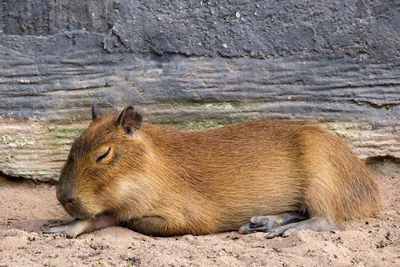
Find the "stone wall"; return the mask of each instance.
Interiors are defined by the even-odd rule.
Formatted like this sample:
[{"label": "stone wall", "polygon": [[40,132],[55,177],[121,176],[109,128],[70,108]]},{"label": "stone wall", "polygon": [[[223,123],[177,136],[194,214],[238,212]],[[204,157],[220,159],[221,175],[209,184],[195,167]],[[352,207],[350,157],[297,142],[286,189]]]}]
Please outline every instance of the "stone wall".
[{"label": "stone wall", "polygon": [[400,102],[400,1],[365,0],[351,1],[327,0],[305,1],[194,1],[66,0],[5,0],[0,3],[0,151],[0,171],[8,175],[44,180],[56,179],[72,140],[89,123],[91,103],[96,102],[105,113],[119,112],[126,105],[134,105],[142,109],[148,122],[174,125],[183,129],[203,129],[256,118],[285,118],[310,119],[321,123],[348,143],[362,158],[389,157],[400,158],[399,134]]}]

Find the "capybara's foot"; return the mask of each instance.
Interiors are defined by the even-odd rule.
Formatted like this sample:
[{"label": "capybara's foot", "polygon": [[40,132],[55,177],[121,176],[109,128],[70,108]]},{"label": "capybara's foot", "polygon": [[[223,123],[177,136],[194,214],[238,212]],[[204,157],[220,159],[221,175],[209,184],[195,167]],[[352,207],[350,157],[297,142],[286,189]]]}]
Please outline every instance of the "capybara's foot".
[{"label": "capybara's foot", "polygon": [[335,230],[343,230],[343,226],[337,226],[331,222],[328,218],[324,217],[314,217],[303,221],[301,216],[297,216],[292,213],[285,213],[278,215],[254,217],[250,220],[256,222],[254,223],[246,224],[239,229],[239,232],[246,234],[256,232],[267,232],[266,238],[273,238],[277,236],[288,236],[287,231],[289,229],[295,229],[297,230],[308,229],[319,232]]},{"label": "capybara's foot", "polygon": [[272,229],[267,232],[266,238],[273,238],[277,236],[284,236],[284,237],[288,236],[288,234],[287,230],[290,229],[302,230],[303,229],[308,229],[319,232],[329,231],[336,230],[344,230],[344,226],[337,226],[331,222],[328,218],[324,217],[314,217],[307,220],[302,221],[288,224],[276,227]]},{"label": "capybara's foot", "polygon": [[62,234],[69,238],[74,238],[79,235],[85,232],[88,232],[104,228],[111,226],[117,225],[117,222],[114,216],[110,215],[100,215],[92,219],[81,220],[77,219],[71,222],[70,224],[56,227],[51,227],[43,231],[43,233],[48,234]]},{"label": "capybara's foot", "polygon": [[299,214],[288,212],[280,214],[265,216],[256,216],[251,218],[249,223],[244,225],[240,227],[239,232],[243,234],[248,234],[256,232],[268,232],[269,230],[279,226],[304,220],[306,218]]}]

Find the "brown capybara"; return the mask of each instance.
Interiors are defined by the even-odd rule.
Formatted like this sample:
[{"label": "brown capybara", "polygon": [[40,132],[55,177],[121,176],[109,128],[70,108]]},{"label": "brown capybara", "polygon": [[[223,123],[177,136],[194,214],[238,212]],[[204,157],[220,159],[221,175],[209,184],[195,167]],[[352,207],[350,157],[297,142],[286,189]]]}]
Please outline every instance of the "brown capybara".
[{"label": "brown capybara", "polygon": [[240,229],[241,234],[264,230],[268,237],[283,235],[288,228],[324,231],[342,228],[345,220],[374,215],[380,206],[380,194],[373,177],[364,164],[345,144],[316,124],[308,121],[260,120],[236,124],[210,130],[183,132],[170,127],[142,123],[142,116],[131,107],[125,108],[120,115],[101,116],[94,104],[92,110],[93,122],[74,143],[62,171],[57,188],[57,198],[69,214],[77,219],[69,225],[49,228],[45,233],[63,233],[70,237],[75,237],[81,233],[114,225],[124,225],[143,234],[158,236],[168,236],[188,234],[199,235]]}]

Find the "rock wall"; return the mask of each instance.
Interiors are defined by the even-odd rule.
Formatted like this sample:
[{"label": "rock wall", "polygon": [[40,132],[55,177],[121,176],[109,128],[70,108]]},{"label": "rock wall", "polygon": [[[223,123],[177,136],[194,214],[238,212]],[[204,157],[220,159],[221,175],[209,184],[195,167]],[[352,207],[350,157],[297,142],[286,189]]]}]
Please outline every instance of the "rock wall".
[{"label": "rock wall", "polygon": [[296,1],[194,1],[64,0],[43,1],[23,0],[5,0],[0,3],[0,149],[0,171],[8,175],[44,180],[56,179],[72,140],[89,123],[91,102],[96,102],[105,113],[118,112],[125,106],[133,104],[143,110],[146,120],[155,123],[170,124],[185,129],[203,129],[256,118],[286,118],[311,119],[323,124],[348,143],[362,158],[389,157],[400,158],[399,134],[400,102],[400,2],[373,0],[343,1],[336,0]]}]

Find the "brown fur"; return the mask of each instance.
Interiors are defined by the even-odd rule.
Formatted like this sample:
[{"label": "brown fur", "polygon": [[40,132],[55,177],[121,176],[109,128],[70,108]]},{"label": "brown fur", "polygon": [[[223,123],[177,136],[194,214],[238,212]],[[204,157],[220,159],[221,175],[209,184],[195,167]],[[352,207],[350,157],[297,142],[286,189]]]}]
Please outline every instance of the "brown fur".
[{"label": "brown fur", "polygon": [[[57,195],[69,194],[79,203],[72,208],[66,208],[71,215],[82,219],[105,213],[113,214],[119,222],[123,222],[139,232],[156,235],[204,234],[237,229],[255,215],[270,215],[291,211],[304,213],[310,217],[325,216],[338,225],[350,219],[373,215],[378,209],[380,201],[379,190],[365,164],[342,142],[315,123],[303,121],[262,120],[236,124],[212,130],[183,132],[169,127],[143,124],[129,136],[117,123],[117,115],[107,115],[95,119],[73,146],[61,176]],[[112,152],[102,161],[96,164],[96,159],[110,147]]]}]

